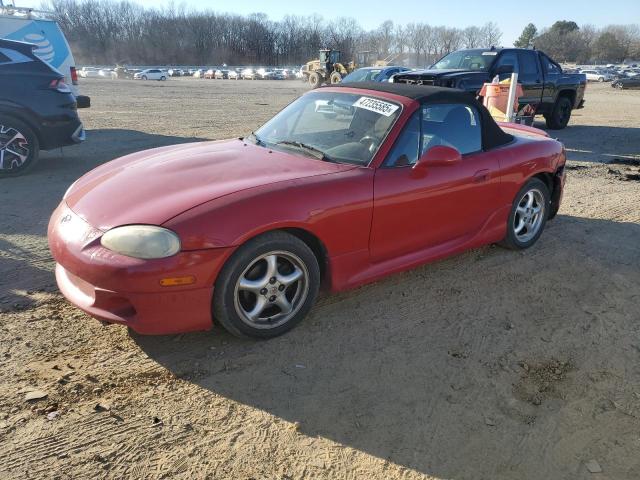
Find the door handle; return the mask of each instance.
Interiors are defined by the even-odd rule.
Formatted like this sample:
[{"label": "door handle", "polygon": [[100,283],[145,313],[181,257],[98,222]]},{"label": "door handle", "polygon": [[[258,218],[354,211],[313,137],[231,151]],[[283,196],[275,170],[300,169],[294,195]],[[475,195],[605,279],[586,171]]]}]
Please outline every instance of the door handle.
[{"label": "door handle", "polygon": [[473,177],[473,182],[478,183],[486,181],[490,178],[490,170],[488,169],[484,169],[476,172]]}]

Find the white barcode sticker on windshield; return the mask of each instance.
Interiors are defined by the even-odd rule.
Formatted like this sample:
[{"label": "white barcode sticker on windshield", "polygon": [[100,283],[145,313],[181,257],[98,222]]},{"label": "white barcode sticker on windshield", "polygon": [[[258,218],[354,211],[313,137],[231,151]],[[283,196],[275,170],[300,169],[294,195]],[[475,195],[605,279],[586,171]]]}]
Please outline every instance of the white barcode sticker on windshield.
[{"label": "white barcode sticker on windshield", "polygon": [[358,108],[361,108],[375,112],[388,117],[392,115],[395,111],[399,109],[399,106],[394,104],[373,98],[369,97],[361,97],[352,105]]}]

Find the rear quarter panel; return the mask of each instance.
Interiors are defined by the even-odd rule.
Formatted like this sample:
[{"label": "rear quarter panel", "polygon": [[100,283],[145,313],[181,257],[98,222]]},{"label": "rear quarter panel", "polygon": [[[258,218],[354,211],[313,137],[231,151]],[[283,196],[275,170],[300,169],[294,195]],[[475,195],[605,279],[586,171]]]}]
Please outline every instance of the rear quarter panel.
[{"label": "rear quarter panel", "polygon": [[511,205],[517,193],[528,179],[540,173],[554,173],[565,160],[564,146],[559,142],[547,137],[505,129],[510,133],[514,134],[514,142],[494,150],[499,157],[500,175],[502,181],[501,196],[501,204],[506,205]]}]

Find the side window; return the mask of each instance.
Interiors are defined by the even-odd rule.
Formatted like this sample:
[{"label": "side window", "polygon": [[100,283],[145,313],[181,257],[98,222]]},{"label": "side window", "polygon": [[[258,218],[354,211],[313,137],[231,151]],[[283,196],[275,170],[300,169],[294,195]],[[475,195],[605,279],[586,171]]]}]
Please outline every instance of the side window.
[{"label": "side window", "polygon": [[546,73],[561,73],[561,70],[559,66],[553,62],[545,55],[541,55],[541,59],[542,61],[543,67]]},{"label": "side window", "polygon": [[418,160],[420,143],[420,109],[412,115],[405,125],[402,131],[396,140],[393,147],[384,162],[384,167],[401,167],[415,164]]},{"label": "side window", "polygon": [[502,53],[498,59],[494,68],[496,68],[507,65],[512,67],[514,72],[519,72],[518,58],[515,51],[506,51]]},{"label": "side window", "polygon": [[471,106],[460,104],[433,104],[422,106],[422,140],[421,155],[433,146],[442,145],[456,148],[463,155],[482,150],[482,140],[480,119],[477,110]]},{"label": "side window", "polygon": [[538,75],[538,64],[535,52],[531,51],[522,51],[518,52],[519,72],[521,75],[534,76]]},{"label": "side window", "polygon": [[9,57],[1,53],[0,54],[0,65],[2,64],[9,63],[10,61]]}]

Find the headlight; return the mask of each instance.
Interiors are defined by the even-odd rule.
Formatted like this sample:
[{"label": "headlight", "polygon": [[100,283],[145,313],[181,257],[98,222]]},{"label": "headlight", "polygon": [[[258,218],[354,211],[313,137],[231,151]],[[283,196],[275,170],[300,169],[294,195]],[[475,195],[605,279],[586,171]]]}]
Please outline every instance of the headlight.
[{"label": "headlight", "polygon": [[180,251],[180,241],[178,236],[173,232],[167,229],[161,227],[148,225],[131,225],[114,228],[106,232],[101,238],[101,243],[105,248],[124,255],[136,258],[147,259],[155,259],[168,257],[174,255]]}]

